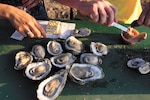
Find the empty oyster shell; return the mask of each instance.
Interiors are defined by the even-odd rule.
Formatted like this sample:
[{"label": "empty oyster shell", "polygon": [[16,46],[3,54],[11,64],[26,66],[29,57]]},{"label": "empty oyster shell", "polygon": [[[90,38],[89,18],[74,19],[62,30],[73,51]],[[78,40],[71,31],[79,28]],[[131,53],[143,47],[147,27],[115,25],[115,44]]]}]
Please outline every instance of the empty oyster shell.
[{"label": "empty oyster shell", "polygon": [[40,80],[46,77],[50,72],[52,67],[51,63],[49,59],[44,59],[44,61],[31,63],[26,67],[25,73],[28,78],[34,80]]},{"label": "empty oyster shell", "polygon": [[33,58],[31,54],[27,52],[23,51],[20,51],[16,54],[15,59],[15,64],[14,69],[19,70],[24,68],[30,63],[33,61]]},{"label": "empty oyster shell", "polygon": [[127,66],[131,68],[135,68],[135,69],[140,67],[144,65],[145,65],[146,62],[144,62],[146,61],[141,58],[135,58],[133,59],[132,59],[127,62]]},{"label": "empty oyster shell", "polygon": [[86,28],[78,28],[80,29],[76,29],[72,31],[71,35],[77,37],[85,37],[90,35],[91,31],[90,29]]},{"label": "empty oyster shell", "polygon": [[94,54],[90,53],[84,53],[80,55],[80,62],[83,63],[89,64],[98,65],[102,64],[102,59],[98,56]]},{"label": "empty oyster shell", "polygon": [[124,30],[121,34],[121,36],[124,42],[128,44],[134,44],[141,41],[146,39],[147,38],[147,34],[148,33],[144,32],[139,33],[136,29],[129,27],[128,29],[129,31],[128,32],[124,32]]},{"label": "empty oyster shell", "polygon": [[88,64],[84,64],[74,63],[71,67],[69,73],[70,78],[75,82],[81,85],[85,85],[84,84],[89,82],[92,81],[99,79],[102,79],[104,77],[104,73],[102,69],[102,68],[99,67],[94,65]]},{"label": "empty oyster shell", "polygon": [[55,100],[61,93],[66,83],[68,72],[65,70],[61,70],[58,72],[52,76],[51,76],[40,83],[37,90],[37,98],[40,100]]},{"label": "empty oyster shell", "polygon": [[71,36],[67,38],[65,42],[65,45],[66,49],[73,51],[74,54],[78,54],[82,52],[83,48],[83,43],[79,40],[74,37],[75,36]]},{"label": "empty oyster shell", "polygon": [[69,65],[73,63],[76,59],[76,57],[70,53],[63,53],[61,54],[50,58],[50,59],[53,65],[60,68],[66,67],[66,65]]},{"label": "empty oyster shell", "polygon": [[106,45],[102,43],[98,42],[91,42],[90,47],[91,50],[95,55],[100,56],[107,55],[108,51],[108,49]]},{"label": "empty oyster shell", "polygon": [[139,72],[142,74],[146,74],[150,72],[150,63],[148,62],[146,62],[146,63],[138,68]]},{"label": "empty oyster shell", "polygon": [[44,59],[45,55],[45,48],[41,45],[34,45],[32,48],[31,53],[34,57],[36,60]]},{"label": "empty oyster shell", "polygon": [[63,51],[62,47],[60,43],[56,41],[49,41],[47,45],[47,50],[49,54],[54,55],[58,55],[62,53]]}]

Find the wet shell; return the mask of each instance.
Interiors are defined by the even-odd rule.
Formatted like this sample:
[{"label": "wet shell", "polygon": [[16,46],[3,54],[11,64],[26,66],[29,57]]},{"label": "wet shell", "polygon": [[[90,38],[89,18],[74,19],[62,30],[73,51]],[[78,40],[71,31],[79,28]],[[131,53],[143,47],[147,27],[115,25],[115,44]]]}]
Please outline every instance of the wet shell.
[{"label": "wet shell", "polygon": [[144,65],[145,65],[146,62],[144,62],[146,61],[141,58],[135,58],[133,59],[132,59],[127,62],[127,66],[130,68],[138,68]]},{"label": "wet shell", "polygon": [[52,76],[51,76],[40,83],[37,90],[37,98],[40,100],[55,100],[61,93],[66,83],[68,72],[65,70],[60,70],[60,71]]},{"label": "wet shell", "polygon": [[44,59],[45,55],[45,48],[41,45],[34,45],[32,48],[31,53],[34,57],[36,60]]},{"label": "wet shell", "polygon": [[66,65],[69,65],[73,63],[76,59],[76,57],[70,53],[63,53],[57,56],[56,56],[50,58],[53,65],[60,68],[66,67]]},{"label": "wet shell", "polygon": [[26,67],[25,73],[28,78],[34,80],[40,80],[44,78],[50,73],[52,66],[49,59],[45,59],[44,61],[31,63]]},{"label": "wet shell", "polygon": [[62,53],[63,51],[62,47],[60,43],[56,41],[49,41],[47,45],[47,50],[49,54],[54,55],[58,55]]},{"label": "wet shell", "polygon": [[85,85],[83,84],[87,83],[91,81],[95,81],[95,80],[104,78],[104,73],[102,69],[102,68],[99,67],[94,65],[88,64],[84,64],[74,63],[71,67],[69,73],[69,75],[73,81],[81,85]]},{"label": "wet shell", "polygon": [[136,43],[146,39],[147,38],[147,34],[148,33],[144,32],[139,33],[136,29],[129,27],[128,29],[129,31],[128,32],[124,32],[124,30],[121,34],[121,36],[124,42],[128,44],[136,44]]},{"label": "wet shell", "polygon": [[102,59],[98,56],[94,54],[90,53],[84,53],[80,55],[80,62],[83,63],[95,65],[99,65],[102,64]]},{"label": "wet shell", "polygon": [[91,34],[91,30],[87,28],[78,28],[80,29],[76,29],[72,31],[71,35],[75,37],[85,37],[90,35]]},{"label": "wet shell", "polygon": [[33,61],[33,58],[31,54],[27,52],[24,51],[20,51],[16,54],[15,59],[15,64],[14,69],[19,70],[24,68]]},{"label": "wet shell", "polygon": [[75,36],[71,36],[67,38],[65,42],[65,45],[66,49],[73,51],[74,54],[78,54],[81,53],[84,47],[83,48],[83,43],[79,40],[74,37]]},{"label": "wet shell", "polygon": [[106,45],[102,43],[98,42],[91,42],[90,46],[91,52],[93,52],[95,55],[100,56],[107,55],[108,51],[108,49]]},{"label": "wet shell", "polygon": [[150,63],[148,62],[146,62],[146,63],[138,68],[139,72],[142,74],[148,74],[150,71]]}]

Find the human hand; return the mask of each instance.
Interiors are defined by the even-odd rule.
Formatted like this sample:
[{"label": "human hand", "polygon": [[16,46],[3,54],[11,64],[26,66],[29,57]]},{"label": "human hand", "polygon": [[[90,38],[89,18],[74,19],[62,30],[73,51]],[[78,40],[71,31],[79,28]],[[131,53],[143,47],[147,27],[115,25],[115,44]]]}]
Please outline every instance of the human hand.
[{"label": "human hand", "polygon": [[93,19],[93,21],[98,23],[101,24],[107,24],[105,25],[110,26],[112,23],[113,22],[115,21],[116,23],[117,19],[116,16],[117,8],[107,1],[105,0],[85,0],[81,1],[76,4],[78,6],[76,7],[80,12],[81,14],[89,16]]},{"label": "human hand", "polygon": [[7,10],[7,11],[9,15],[9,17],[7,17],[7,18],[18,31],[25,37],[28,35],[28,36],[32,38],[35,37],[39,38],[44,37],[44,38],[46,37],[46,33],[42,27],[36,20],[35,18],[34,18],[30,15],[24,11],[12,6],[8,8],[11,8]]},{"label": "human hand", "polygon": [[150,28],[150,2],[148,2],[142,12],[138,20],[138,24],[140,25],[144,25]]},{"label": "human hand", "polygon": [[23,6],[23,7],[27,7],[25,8],[30,9],[36,6],[37,4],[38,6],[38,2],[39,3],[43,0],[22,0]]}]

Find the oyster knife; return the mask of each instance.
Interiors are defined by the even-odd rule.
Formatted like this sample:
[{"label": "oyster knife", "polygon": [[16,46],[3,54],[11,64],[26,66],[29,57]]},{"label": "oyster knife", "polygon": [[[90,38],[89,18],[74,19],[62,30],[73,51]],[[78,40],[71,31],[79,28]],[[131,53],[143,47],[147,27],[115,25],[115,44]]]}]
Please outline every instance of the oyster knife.
[{"label": "oyster knife", "polygon": [[137,21],[138,20],[134,20],[131,24],[131,27],[136,27],[140,26]]},{"label": "oyster knife", "polygon": [[128,28],[122,25],[115,22],[114,22],[110,25],[115,27],[119,29],[120,29],[125,32],[128,32]]}]

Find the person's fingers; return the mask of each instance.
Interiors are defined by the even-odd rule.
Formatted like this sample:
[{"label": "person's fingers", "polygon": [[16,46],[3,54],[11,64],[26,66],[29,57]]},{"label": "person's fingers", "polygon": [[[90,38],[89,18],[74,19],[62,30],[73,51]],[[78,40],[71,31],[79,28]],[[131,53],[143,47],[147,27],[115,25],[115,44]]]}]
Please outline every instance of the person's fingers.
[{"label": "person's fingers", "polygon": [[29,0],[25,2],[24,1],[23,6],[29,9],[34,7],[35,6],[39,3],[39,0]]},{"label": "person's fingers", "polygon": [[109,26],[114,22],[115,15],[113,11],[113,10],[108,7],[106,8],[105,9],[107,14],[107,18],[106,25]]},{"label": "person's fingers", "polygon": [[144,24],[145,26],[150,27],[150,11],[149,11],[146,16],[145,19]]},{"label": "person's fingers", "polygon": [[106,23],[107,15],[107,14],[104,8],[103,7],[99,7],[98,11],[99,13],[99,19],[98,23],[101,24],[105,24]]},{"label": "person's fingers", "polygon": [[35,24],[35,25],[41,33],[41,36],[44,38],[46,38],[46,33],[42,26],[38,23]]}]

